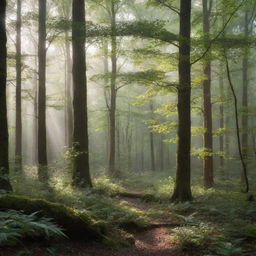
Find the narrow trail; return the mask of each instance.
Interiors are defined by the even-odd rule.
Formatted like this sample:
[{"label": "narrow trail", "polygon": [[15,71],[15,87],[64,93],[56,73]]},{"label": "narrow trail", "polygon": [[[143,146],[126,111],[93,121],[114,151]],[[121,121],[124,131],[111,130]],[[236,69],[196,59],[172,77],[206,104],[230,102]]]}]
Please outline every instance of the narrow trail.
[{"label": "narrow trail", "polygon": [[[169,224],[165,221],[165,216],[163,216],[163,219],[159,219],[151,223],[157,227],[148,229],[144,231],[138,232],[134,234],[135,244],[131,246],[114,251],[108,250],[104,247],[102,245],[92,244],[88,247],[81,248],[80,252],[82,251],[85,255],[92,256],[192,256],[191,251],[189,254],[178,249],[172,241],[171,236],[171,227],[162,227],[161,225]],[[116,199],[122,202],[127,202],[135,208],[144,211],[148,211],[152,207],[152,203],[143,203],[140,199],[136,198],[123,197]],[[75,249],[74,254],[68,254],[64,256],[75,255]],[[77,249],[77,245],[72,247]],[[174,226],[176,224],[169,223]],[[159,225],[159,227],[156,226]]]},{"label": "narrow trail", "polygon": [[[82,248],[77,249],[82,244],[78,244],[71,246],[76,249],[70,254],[64,255],[67,256],[76,255],[77,250],[86,254],[82,254],[80,255],[97,256],[189,256],[193,255],[183,252],[178,248],[177,248],[171,239],[171,228],[165,226],[171,225],[175,226],[175,223],[164,222],[162,218],[157,220],[152,221],[155,227],[150,228],[146,230],[138,232],[134,234],[135,244],[126,248],[122,248],[116,251],[112,251],[107,249],[103,246],[98,244],[94,244],[87,245]],[[152,207],[152,203],[148,203],[142,202],[140,198],[120,197],[117,200],[124,203],[128,203],[133,207],[139,210],[144,211],[148,211]]]},{"label": "narrow trail", "polygon": [[[134,233],[135,243],[127,247],[116,250],[112,250],[101,244],[96,242],[87,243],[83,243],[76,241],[65,241],[60,247],[65,248],[64,252],[56,255],[65,256],[133,256],[196,256],[191,252],[183,252],[173,243],[172,238],[171,229],[180,224],[174,221],[170,222],[171,216],[166,217],[165,215],[161,216],[160,214],[156,220],[154,217],[151,219],[152,227],[142,231]],[[133,207],[137,209],[146,212],[151,210],[153,202],[148,203],[142,202],[142,200],[138,198],[120,197],[115,200],[123,203],[127,203]],[[45,255],[42,250],[38,248],[36,255]],[[6,253],[2,255],[0,249],[0,256],[5,256],[10,255]],[[167,214],[164,211],[163,214]]]}]

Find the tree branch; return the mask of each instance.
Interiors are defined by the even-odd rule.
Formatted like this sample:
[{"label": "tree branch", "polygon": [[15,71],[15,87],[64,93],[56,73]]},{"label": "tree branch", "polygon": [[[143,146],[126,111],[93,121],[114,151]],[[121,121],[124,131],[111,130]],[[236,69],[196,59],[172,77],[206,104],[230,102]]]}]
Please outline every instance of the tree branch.
[{"label": "tree branch", "polygon": [[219,32],[210,42],[204,53],[198,58],[192,62],[191,61],[191,65],[195,64],[196,63],[202,59],[204,58],[211,48],[213,44],[225,30],[228,25],[232,19],[233,17],[240,8],[247,0],[242,0],[242,2],[237,6],[228,19],[223,26],[223,27]]}]

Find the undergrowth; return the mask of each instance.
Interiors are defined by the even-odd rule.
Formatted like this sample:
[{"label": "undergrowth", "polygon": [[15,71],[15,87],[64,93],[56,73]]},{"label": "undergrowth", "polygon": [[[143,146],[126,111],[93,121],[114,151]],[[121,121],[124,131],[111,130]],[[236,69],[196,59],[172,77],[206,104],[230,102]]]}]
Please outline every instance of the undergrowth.
[{"label": "undergrowth", "polygon": [[46,238],[48,239],[52,237],[66,237],[61,228],[55,224],[53,219],[42,217],[37,216],[38,212],[33,213],[29,215],[23,213],[23,212],[12,210],[7,211],[0,211],[0,246],[15,245],[25,238],[37,239],[40,238]]}]

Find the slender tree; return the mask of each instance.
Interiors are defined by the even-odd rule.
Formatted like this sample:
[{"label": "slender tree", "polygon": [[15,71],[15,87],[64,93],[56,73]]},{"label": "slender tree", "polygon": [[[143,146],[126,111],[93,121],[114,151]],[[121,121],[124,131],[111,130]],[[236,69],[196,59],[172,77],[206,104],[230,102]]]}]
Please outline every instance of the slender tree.
[{"label": "slender tree", "polygon": [[39,163],[38,170],[38,177],[40,181],[44,182],[48,180],[48,172],[47,167],[48,163],[47,158],[47,148],[46,125],[46,15],[47,5],[46,0],[39,0],[39,25],[38,56],[38,60],[39,64],[38,67],[39,83],[38,98],[38,165]]},{"label": "slender tree", "polygon": [[[213,175],[213,155],[212,157],[213,149],[212,124],[212,115],[211,92],[211,62],[208,56],[204,62],[204,72],[205,78],[203,81],[203,90],[204,112],[204,126],[205,130],[204,137],[204,147],[206,151],[206,154],[204,158],[204,188],[211,188],[214,182]],[[207,42],[209,41],[210,25],[210,16],[211,12],[212,0],[208,1],[209,0],[202,0],[203,8],[203,30],[206,41]],[[207,43],[206,44],[207,49]]]},{"label": "slender tree", "polygon": [[[243,111],[242,116],[242,135],[241,142],[242,152],[245,163],[246,166],[247,164],[248,150],[248,76],[249,56],[249,50],[247,46],[244,51],[244,54],[242,62],[242,75],[243,81],[242,102]],[[245,12],[244,23],[244,35],[247,40],[249,36],[249,13],[247,8]],[[244,174],[242,171],[241,176],[241,181],[244,182],[245,180]]]},{"label": "slender tree", "polygon": [[[150,150],[151,166],[151,170],[155,172],[156,171],[155,156],[155,148],[154,139],[154,135],[152,131],[150,131]],[[154,108],[153,101],[151,99],[149,104],[150,106],[150,111],[151,117],[153,120],[153,116]]]},{"label": "slender tree", "polygon": [[73,126],[73,119],[72,100],[72,64],[71,49],[71,45],[69,39],[69,34],[66,30],[65,37],[65,41],[66,61],[66,106],[67,122],[66,126],[67,134],[66,143],[69,148],[73,147],[72,146]]},{"label": "slender tree", "polygon": [[72,37],[73,59],[73,101],[74,119],[74,123],[73,146],[75,151],[73,171],[73,184],[78,187],[92,186],[90,175],[89,164],[89,151],[88,128],[87,103],[87,86],[86,73],[85,50],[86,27],[85,20],[85,5],[84,0],[73,0],[72,15]]},{"label": "slender tree", "polygon": [[[219,110],[220,117],[219,121],[219,125],[220,129],[224,129],[224,102],[223,104],[224,96],[224,85],[223,70],[224,68],[222,64],[220,62],[219,79],[219,83],[220,101],[221,99]],[[224,152],[224,137],[225,136],[221,135],[219,137],[219,148],[220,152]],[[224,166],[224,158],[221,154],[220,159],[220,164],[221,170]],[[224,175],[223,170],[222,171],[222,172]]]},{"label": "slender tree", "polygon": [[109,161],[109,171],[110,175],[115,176],[117,175],[116,162],[116,104],[117,90],[116,86],[117,70],[117,40],[115,35],[116,33],[116,5],[114,0],[111,0],[110,7],[111,29],[113,36],[111,36],[111,65],[112,71],[111,69],[110,94],[110,99],[109,118],[110,126],[109,130],[110,134],[110,140]]},{"label": "slender tree", "polygon": [[6,45],[7,41],[6,32],[6,26],[5,22],[6,16],[6,1],[2,0],[0,3],[0,189],[4,191],[10,192],[12,189],[9,179],[9,172],[8,149],[8,129],[7,116],[6,95],[6,91],[7,69],[7,49]]},{"label": "slender tree", "polygon": [[21,100],[22,72],[21,51],[21,27],[22,23],[21,16],[21,10],[22,6],[21,4],[21,0],[17,0],[17,12],[16,31],[17,35],[16,36],[16,131],[15,129],[16,134],[15,139],[16,139],[15,144],[15,169],[18,171],[22,170],[22,107]]},{"label": "slender tree", "polygon": [[174,192],[172,196],[172,201],[177,202],[189,201],[192,200],[191,185],[191,162],[190,158],[191,142],[191,107],[190,103],[191,95],[191,65],[190,61],[191,49],[191,0],[180,0],[180,27],[179,58],[179,76],[178,99],[178,137],[177,162],[176,182],[175,185]]}]

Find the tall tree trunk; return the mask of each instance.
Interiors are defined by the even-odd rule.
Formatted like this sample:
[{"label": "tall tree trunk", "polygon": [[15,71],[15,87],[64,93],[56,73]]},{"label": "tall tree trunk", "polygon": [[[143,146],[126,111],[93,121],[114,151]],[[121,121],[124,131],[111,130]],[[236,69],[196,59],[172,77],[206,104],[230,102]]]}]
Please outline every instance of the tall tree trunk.
[{"label": "tall tree trunk", "polygon": [[16,36],[16,120],[15,141],[15,170],[17,171],[21,171],[22,169],[22,114],[21,93],[22,73],[21,52],[21,27],[22,23],[21,18],[21,0],[17,0],[17,12],[16,31],[17,35]]},{"label": "tall tree trunk", "polygon": [[5,22],[6,16],[6,1],[2,0],[0,3],[0,190],[3,190],[7,192],[11,192],[12,188],[9,179],[9,172],[8,137],[8,130],[6,98],[6,90],[7,68],[7,49],[6,45],[7,41],[6,32],[6,26]]},{"label": "tall tree trunk", "polygon": [[39,163],[38,170],[38,177],[40,181],[45,182],[48,180],[47,159],[47,149],[46,126],[46,4],[46,0],[39,0],[39,30],[38,53],[39,71],[38,69],[39,79],[38,104],[38,165]]},{"label": "tall tree trunk", "polygon": [[142,127],[141,129],[141,169],[140,167],[141,171],[142,172],[143,172],[145,168],[144,167],[144,131]]},{"label": "tall tree trunk", "polygon": [[[244,51],[244,55],[242,63],[243,67],[242,68],[243,85],[242,100],[242,109],[243,107],[242,116],[242,136],[241,140],[242,148],[242,152],[245,163],[245,165],[247,165],[248,151],[248,67],[249,63],[248,58],[249,50],[246,46],[246,48]],[[245,38],[248,38],[249,34],[249,21],[248,12],[246,9],[245,15],[245,19],[244,30]],[[241,182],[244,183],[245,181],[244,173],[242,171],[241,176]]]},{"label": "tall tree trunk", "polygon": [[69,148],[73,147],[72,146],[73,126],[73,119],[72,100],[72,66],[71,49],[71,45],[69,39],[69,34],[66,30],[65,37],[65,41],[66,61],[66,114],[67,116],[66,133],[67,136],[66,141],[67,139],[66,143]]},{"label": "tall tree trunk", "polygon": [[[150,149],[151,165],[151,169],[154,173],[156,171],[155,162],[155,154],[154,139],[154,135],[152,131],[150,131]],[[153,118],[153,113],[154,109],[153,102],[154,101],[150,100],[150,112],[152,120]]]},{"label": "tall tree trunk", "polygon": [[[225,156],[226,154],[227,158],[229,158],[230,152],[230,138],[229,133],[230,133],[228,129],[229,129],[230,125],[229,124],[229,119],[230,119],[228,115],[229,114],[227,114],[224,120],[225,122]],[[225,167],[227,171],[226,172],[227,179],[229,176],[229,165],[230,161],[229,159],[227,160],[226,161]]]},{"label": "tall tree trunk", "polygon": [[106,121],[107,125],[106,134],[106,165],[108,165],[109,161],[110,143],[110,125],[109,114],[110,108],[108,94],[109,80],[108,76],[109,72],[109,65],[108,52],[109,54],[108,47],[108,41],[105,41],[103,45],[104,59],[103,63],[104,65],[104,75],[105,73],[104,82],[104,89],[103,87],[104,92],[104,96],[106,107],[108,112],[107,113]]},{"label": "tall tree trunk", "polygon": [[131,168],[131,164],[132,166],[131,161],[132,144],[132,137],[133,137],[132,133],[132,129],[130,128],[131,126],[131,108],[129,103],[128,111],[128,115],[126,128],[125,135],[126,140],[127,156],[127,168],[129,172]]},{"label": "tall tree trunk", "polygon": [[34,59],[35,63],[35,70],[33,80],[34,88],[34,92],[33,109],[34,113],[33,126],[33,139],[34,155],[33,157],[35,166],[38,162],[38,77],[37,73],[38,67],[38,60],[36,54]]},{"label": "tall tree trunk", "polygon": [[160,134],[159,153],[159,170],[162,171],[164,170],[164,165],[165,155],[164,148],[164,144],[163,140],[164,138],[163,134]]},{"label": "tall tree trunk", "polygon": [[191,185],[191,166],[190,162],[191,138],[191,101],[190,103],[191,95],[191,66],[190,62],[191,44],[191,0],[180,0],[180,33],[179,56],[179,77],[178,100],[178,120],[179,124],[178,129],[178,138],[177,161],[177,166],[176,181],[173,195],[172,196],[172,201],[177,202],[189,201],[192,200]]},{"label": "tall tree trunk", "polygon": [[[112,36],[111,39],[111,63],[112,67],[111,74],[110,102],[109,118],[110,124],[110,137],[109,168],[109,172],[111,176],[116,176],[116,168],[115,164],[116,160],[116,96],[117,92],[116,87],[117,65],[117,43],[116,36]],[[111,2],[111,29],[113,34],[115,35],[116,29],[116,19],[115,4],[113,0]]]},{"label": "tall tree trunk", "polygon": [[[213,147],[212,126],[212,116],[211,93],[211,62],[207,57],[204,64],[204,72],[205,78],[203,82],[203,88],[204,110],[204,126],[205,130],[204,137],[204,147],[206,151],[206,155],[204,158],[204,188],[211,188],[214,182],[213,173],[213,159],[212,155],[213,151]],[[208,6],[209,0],[202,0],[203,8],[203,30],[205,38],[209,40],[210,26],[210,9]]]},{"label": "tall tree trunk", "polygon": [[120,121],[120,115],[118,112],[117,118],[117,122],[116,133],[117,141],[116,139],[117,145],[116,144],[117,150],[117,171],[118,169],[117,175],[121,167],[121,144],[120,146],[121,142],[121,137],[120,139],[121,135],[120,132],[121,128]]},{"label": "tall tree trunk", "polygon": [[73,0],[72,17],[73,17],[72,28],[72,37],[73,59],[73,99],[74,121],[74,126],[73,143],[74,149],[76,153],[74,158],[73,175],[73,184],[78,187],[92,186],[90,174],[89,163],[89,150],[88,127],[87,102],[87,90],[86,67],[85,44],[86,33],[85,14],[85,5],[84,0]]},{"label": "tall tree trunk", "polygon": [[235,92],[231,77],[230,69],[227,54],[226,56],[226,52],[224,52],[225,56],[224,56],[225,58],[227,74],[230,87],[234,101],[236,128],[236,133],[238,145],[238,149],[241,162],[243,170],[243,173],[245,181],[245,193],[248,193],[250,188],[249,186],[249,182],[247,172],[247,166],[243,156],[242,147],[240,136],[239,118],[238,113],[238,103],[237,96]]},{"label": "tall tree trunk", "polygon": [[[220,68],[219,73],[220,71],[219,84],[219,89],[221,101],[219,109],[220,117],[219,121],[219,125],[220,129],[224,129],[224,106],[223,102],[224,98],[224,85],[223,72],[223,68],[224,68],[222,64],[220,64]],[[221,134],[219,137],[219,148],[220,152],[224,152],[224,136]],[[224,157],[222,156],[220,156],[220,165],[221,171],[224,177],[224,169],[223,171],[224,163]]]}]

